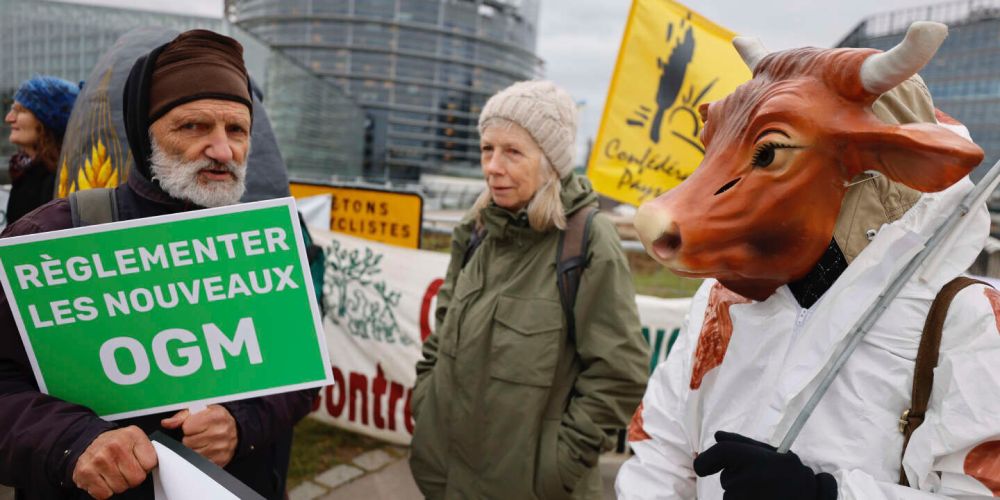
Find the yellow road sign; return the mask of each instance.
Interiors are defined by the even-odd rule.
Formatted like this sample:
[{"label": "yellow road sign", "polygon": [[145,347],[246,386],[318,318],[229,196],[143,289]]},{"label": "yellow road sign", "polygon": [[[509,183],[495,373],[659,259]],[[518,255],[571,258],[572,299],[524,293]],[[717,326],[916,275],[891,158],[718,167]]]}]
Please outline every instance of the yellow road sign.
[{"label": "yellow road sign", "polygon": [[419,194],[366,188],[319,185],[293,182],[289,184],[292,196],[296,198],[328,194],[332,196],[330,219],[330,230],[372,240],[408,248],[420,248],[423,200]]},{"label": "yellow road sign", "polygon": [[723,98],[751,77],[751,73],[731,44],[734,34],[673,0],[633,0],[596,141],[590,158],[587,174],[598,192],[619,201],[636,205],[662,194],[687,178],[701,162],[705,153],[699,137],[703,125],[698,112],[699,105]]}]

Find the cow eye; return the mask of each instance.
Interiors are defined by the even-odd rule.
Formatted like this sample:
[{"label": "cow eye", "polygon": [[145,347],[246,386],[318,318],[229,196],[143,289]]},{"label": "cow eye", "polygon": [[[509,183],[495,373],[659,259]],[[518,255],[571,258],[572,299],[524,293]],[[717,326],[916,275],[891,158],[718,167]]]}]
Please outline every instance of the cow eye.
[{"label": "cow eye", "polygon": [[775,151],[778,147],[778,145],[773,143],[767,143],[758,148],[754,154],[752,161],[752,166],[762,168],[766,167],[772,164],[775,158]]},{"label": "cow eye", "polygon": [[750,165],[755,168],[765,168],[772,165],[776,161],[783,163],[788,161],[787,154],[780,153],[781,151],[798,149],[802,146],[795,146],[787,144],[775,143],[767,143],[758,147],[754,154]]}]

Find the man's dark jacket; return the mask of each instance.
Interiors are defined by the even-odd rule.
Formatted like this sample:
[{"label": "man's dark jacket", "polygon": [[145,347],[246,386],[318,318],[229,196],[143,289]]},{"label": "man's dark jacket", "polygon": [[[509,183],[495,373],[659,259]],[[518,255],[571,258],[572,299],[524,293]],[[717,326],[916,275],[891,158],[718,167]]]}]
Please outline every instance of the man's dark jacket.
[{"label": "man's dark jacket", "polygon": [[[169,413],[110,422],[100,419],[89,409],[40,393],[5,294],[0,297],[0,483],[16,486],[19,499],[89,498],[83,491],[74,488],[72,474],[78,457],[99,433],[135,424],[148,433],[161,428],[160,420],[173,414]],[[310,411],[316,389],[306,390],[223,404],[236,419],[239,437],[236,453],[226,470],[267,498],[283,498],[293,425]],[[199,208],[171,198],[133,168],[127,183],[116,188],[119,216],[123,220],[173,213]],[[6,237],[72,228],[69,203],[64,199],[57,199],[30,213],[6,229],[1,236]],[[151,479],[142,486],[113,498],[152,498]],[[176,439],[183,437],[175,432],[169,432]]]}]

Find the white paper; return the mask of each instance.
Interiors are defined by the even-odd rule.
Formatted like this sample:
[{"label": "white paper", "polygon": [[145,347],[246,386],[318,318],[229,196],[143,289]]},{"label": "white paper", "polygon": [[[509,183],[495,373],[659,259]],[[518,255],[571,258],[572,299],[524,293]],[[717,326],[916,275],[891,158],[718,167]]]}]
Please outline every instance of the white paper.
[{"label": "white paper", "polygon": [[153,445],[156,451],[159,464],[153,471],[154,495],[155,500],[186,500],[200,498],[224,500],[240,500],[235,495],[190,463],[159,442],[153,441]]}]

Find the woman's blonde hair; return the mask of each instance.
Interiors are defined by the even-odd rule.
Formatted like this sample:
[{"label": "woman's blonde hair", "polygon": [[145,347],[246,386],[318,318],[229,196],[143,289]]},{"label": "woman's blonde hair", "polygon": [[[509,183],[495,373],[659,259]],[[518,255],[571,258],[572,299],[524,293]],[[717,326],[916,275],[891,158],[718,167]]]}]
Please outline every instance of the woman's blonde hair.
[{"label": "woman's blonde hair", "polygon": [[[543,152],[540,158],[539,171],[541,185],[536,191],[527,205],[526,210],[530,227],[536,231],[546,232],[554,228],[561,230],[565,229],[566,223],[565,211],[561,199],[561,180],[557,172]],[[471,210],[475,215],[477,228],[483,226],[481,211],[490,205],[492,198],[488,185],[478,197]],[[481,133],[491,126],[511,127],[517,123],[503,118],[495,117],[484,121],[479,128]]]}]

